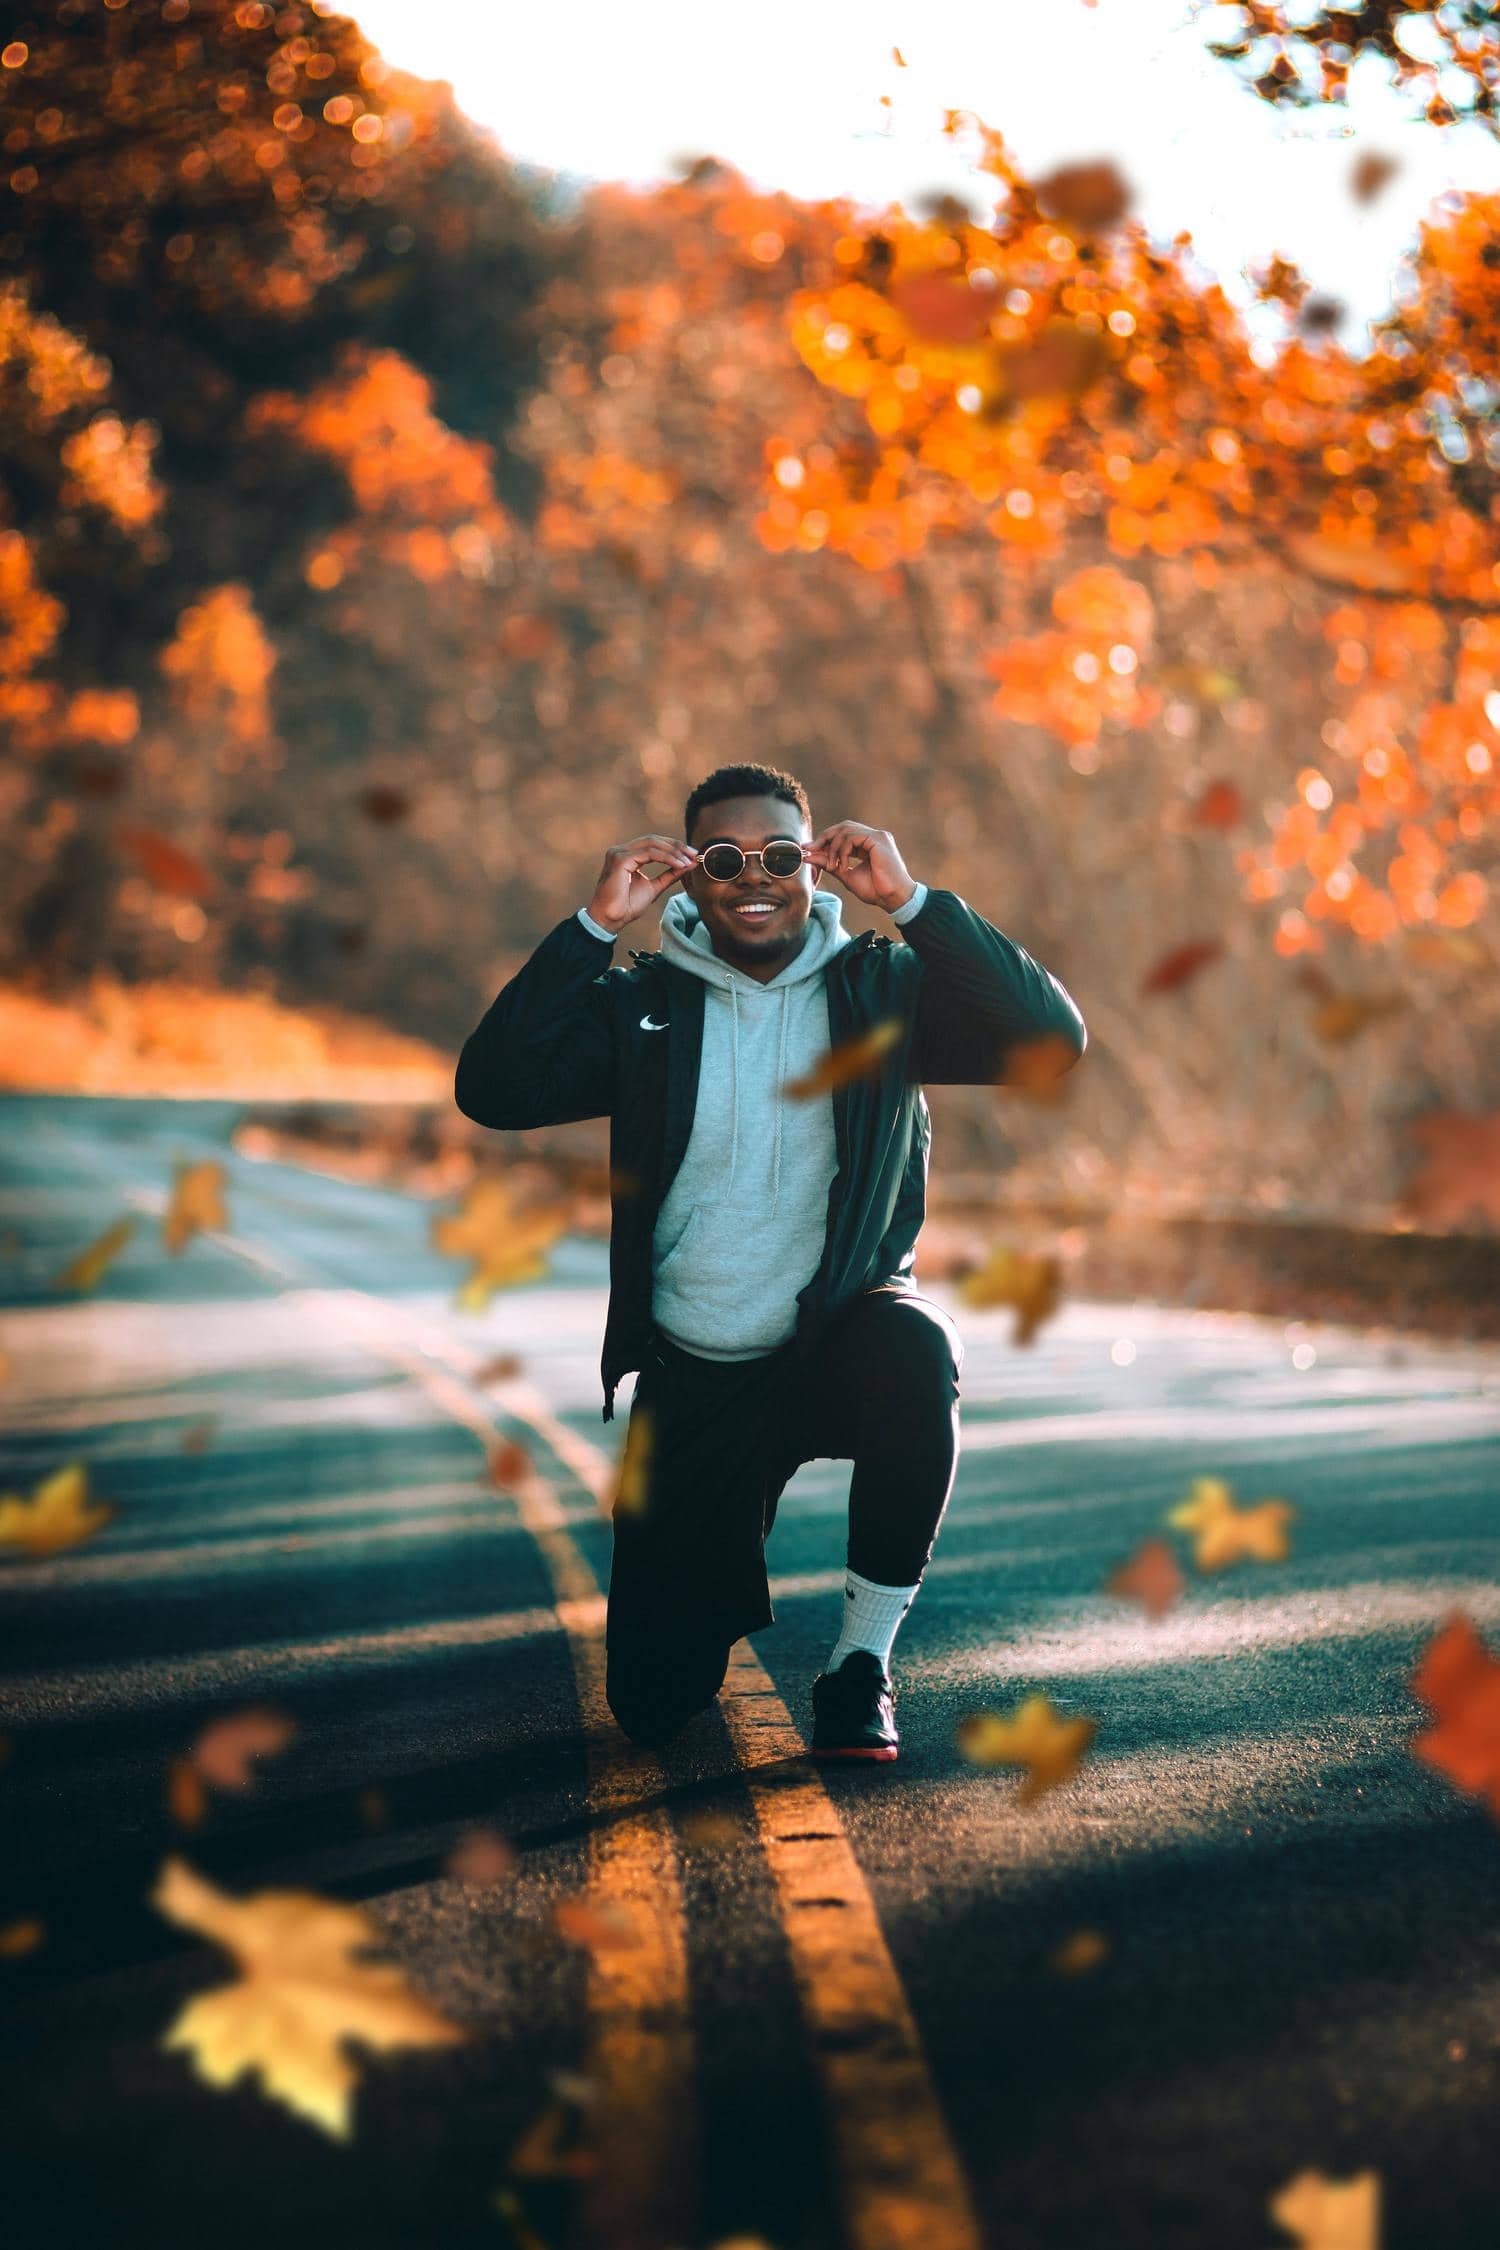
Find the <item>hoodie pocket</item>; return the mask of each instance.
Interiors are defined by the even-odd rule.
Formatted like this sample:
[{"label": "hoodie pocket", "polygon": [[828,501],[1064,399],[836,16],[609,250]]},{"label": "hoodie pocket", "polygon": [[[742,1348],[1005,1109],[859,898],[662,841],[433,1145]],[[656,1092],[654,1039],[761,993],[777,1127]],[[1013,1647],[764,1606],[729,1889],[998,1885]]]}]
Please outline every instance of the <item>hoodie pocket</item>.
[{"label": "hoodie pocket", "polygon": [[674,1293],[683,1278],[691,1273],[695,1242],[701,1242],[706,1218],[705,1206],[697,1204],[690,1212],[685,1226],[665,1256],[656,1266],[654,1277],[655,1286]]}]

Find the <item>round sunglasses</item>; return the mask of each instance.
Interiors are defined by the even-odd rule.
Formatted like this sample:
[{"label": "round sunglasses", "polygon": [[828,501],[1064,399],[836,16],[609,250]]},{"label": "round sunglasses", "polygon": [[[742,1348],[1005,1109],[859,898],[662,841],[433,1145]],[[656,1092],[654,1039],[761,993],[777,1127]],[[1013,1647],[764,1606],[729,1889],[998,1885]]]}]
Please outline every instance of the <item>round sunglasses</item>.
[{"label": "round sunglasses", "polygon": [[765,875],[784,879],[795,874],[804,863],[803,849],[796,841],[777,839],[758,851],[746,853],[731,843],[716,843],[706,848],[699,857],[698,866],[713,882],[731,882],[740,875],[749,860],[758,859]]}]

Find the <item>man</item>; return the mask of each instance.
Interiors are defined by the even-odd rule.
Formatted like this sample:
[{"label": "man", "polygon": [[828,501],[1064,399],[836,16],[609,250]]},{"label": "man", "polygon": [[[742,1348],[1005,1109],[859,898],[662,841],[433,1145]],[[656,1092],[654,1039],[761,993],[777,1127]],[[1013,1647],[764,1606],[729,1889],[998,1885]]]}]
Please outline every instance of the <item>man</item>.
[{"label": "man", "polygon": [[[842,1631],[813,1687],[815,1755],[893,1760],[898,1750],[889,1662],[896,1632],[919,1587],[955,1477],[962,1345],[950,1316],[916,1292],[913,1244],[923,1220],[931,1124],[921,1082],[993,1084],[1021,1045],[1070,1067],[1086,1049],[1085,1024],[1064,986],[952,892],[914,881],[890,832],[846,819],[813,834],[803,785],[775,767],[737,764],[714,771],[687,798],[684,841],[653,833],[607,848],[591,902],[551,931],[466,1040],[455,1075],[458,1108],[486,1127],[523,1129],[605,1115],[611,1119],[611,1288],[601,1368],[608,1422],[621,1375],[638,1370],[625,1454],[642,1469],[616,1496],[606,1638],[606,1695],[619,1724],[634,1741],[660,1745],[719,1693],[734,1641],[773,1622],[763,1552],[781,1492],[798,1465],[817,1457],[853,1460]],[[661,917],[661,953],[632,952],[632,969],[604,966],[616,936],[680,880]],[[845,931],[823,875],[892,917],[904,940]]]}]

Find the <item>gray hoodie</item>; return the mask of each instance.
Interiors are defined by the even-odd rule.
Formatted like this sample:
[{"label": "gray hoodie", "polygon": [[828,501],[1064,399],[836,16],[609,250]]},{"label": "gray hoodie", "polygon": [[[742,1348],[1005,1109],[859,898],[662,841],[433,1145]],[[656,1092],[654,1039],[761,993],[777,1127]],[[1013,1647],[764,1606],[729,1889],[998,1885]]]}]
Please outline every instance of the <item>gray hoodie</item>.
[{"label": "gray hoodie", "polygon": [[679,892],[663,908],[659,946],[664,957],[704,981],[705,991],[702,1053],[693,1126],[685,1154],[658,1213],[653,1242],[653,1319],[666,1336],[685,1350],[711,1360],[735,1360],[764,1355],[795,1333],[797,1295],[816,1272],[823,1253],[829,1191],[838,1166],[831,1095],[784,1099],[781,1085],[808,1072],[830,1047],[829,1021],[823,971],[851,936],[842,926],[839,896],[815,890],[802,950],[764,985],[718,958],[695,903]]}]

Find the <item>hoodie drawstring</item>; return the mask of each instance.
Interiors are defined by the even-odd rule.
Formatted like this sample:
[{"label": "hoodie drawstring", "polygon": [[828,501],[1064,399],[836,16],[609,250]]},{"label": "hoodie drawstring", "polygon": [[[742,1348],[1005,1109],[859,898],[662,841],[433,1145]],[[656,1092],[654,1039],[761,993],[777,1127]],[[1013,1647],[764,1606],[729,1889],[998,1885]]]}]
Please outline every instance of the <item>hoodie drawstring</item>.
[{"label": "hoodie drawstring", "polygon": [[738,1014],[736,986],[731,982],[729,988],[732,1006],[732,1142],[728,1192],[733,1190],[737,1152],[738,1122]]},{"label": "hoodie drawstring", "polygon": [[781,1012],[780,1033],[775,1088],[775,1124],[773,1154],[772,1207],[776,1208],[779,1192],[779,1175],[781,1143],[788,1013],[788,994],[784,989],[780,992]]}]

